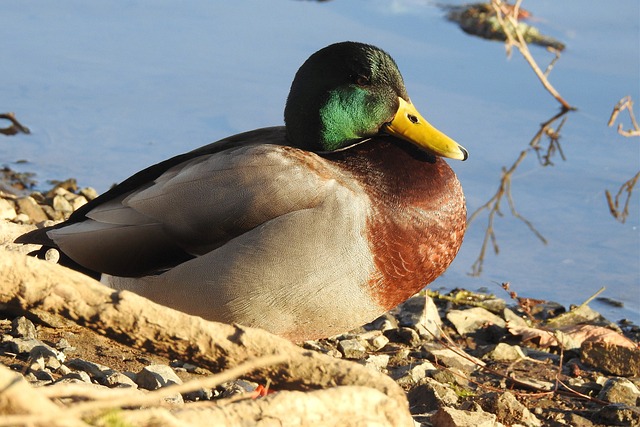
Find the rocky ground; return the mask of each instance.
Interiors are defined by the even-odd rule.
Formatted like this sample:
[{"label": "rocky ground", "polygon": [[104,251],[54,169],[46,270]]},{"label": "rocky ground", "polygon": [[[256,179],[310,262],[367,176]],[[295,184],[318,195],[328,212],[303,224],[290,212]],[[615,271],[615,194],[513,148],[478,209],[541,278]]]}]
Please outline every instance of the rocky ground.
[{"label": "rocky ground", "polygon": [[[445,295],[432,292],[414,297],[393,311],[360,329],[336,337],[299,344],[304,348],[359,364],[388,375],[405,391],[415,426],[498,426],[502,425],[563,426],[640,425],[640,351],[638,347],[640,328],[626,321],[612,323],[584,304],[568,308],[549,302],[521,298],[505,284],[504,299],[488,294],[457,290]],[[54,325],[28,313],[17,313],[8,305],[0,305],[0,364],[20,373],[34,387],[56,396],[55,388],[72,385],[85,386],[86,394],[55,400],[64,407],[72,400],[84,400],[101,390],[118,389],[156,390],[212,375],[209,370],[191,361],[189,353],[172,359],[125,345],[109,336],[108,332],[99,333],[70,321],[58,322]],[[6,250],[26,252],[24,248],[11,244],[11,238],[26,227],[62,219],[95,195],[95,191],[78,188],[73,180],[57,184],[47,193],[32,192],[30,178],[5,169],[0,184],[0,246]],[[173,411],[193,405],[203,405],[256,394],[257,384],[240,378],[217,386],[165,396],[165,400]],[[85,420],[86,425],[126,425],[107,415]],[[0,414],[16,414],[2,404],[4,388],[0,386]]]}]

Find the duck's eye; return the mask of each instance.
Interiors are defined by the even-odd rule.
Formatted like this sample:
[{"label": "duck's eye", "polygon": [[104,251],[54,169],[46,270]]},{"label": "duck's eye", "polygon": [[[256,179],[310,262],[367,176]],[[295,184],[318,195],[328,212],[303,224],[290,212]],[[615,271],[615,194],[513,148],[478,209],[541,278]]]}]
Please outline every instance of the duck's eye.
[{"label": "duck's eye", "polygon": [[369,86],[370,84],[370,79],[367,77],[363,75],[357,75],[355,78],[355,83],[360,86]]}]

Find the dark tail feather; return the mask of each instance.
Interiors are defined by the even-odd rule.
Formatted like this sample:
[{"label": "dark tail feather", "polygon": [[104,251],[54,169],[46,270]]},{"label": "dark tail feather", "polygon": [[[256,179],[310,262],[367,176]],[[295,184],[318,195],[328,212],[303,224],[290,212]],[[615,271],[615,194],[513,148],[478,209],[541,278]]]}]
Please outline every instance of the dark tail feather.
[{"label": "dark tail feather", "polygon": [[17,238],[13,243],[28,244],[37,244],[45,246],[49,248],[57,248],[57,245],[53,241],[47,234],[47,232],[55,227],[46,227],[33,230],[22,235]]},{"label": "dark tail feather", "polygon": [[59,264],[77,271],[89,276],[97,280],[100,280],[101,273],[86,268],[74,261],[61,251],[53,241],[46,233],[55,227],[47,227],[39,229],[33,230],[18,237],[14,242],[22,244],[31,244],[42,245],[42,247],[29,253],[28,255],[41,259],[46,259],[46,253],[51,249],[57,250],[60,255]]}]

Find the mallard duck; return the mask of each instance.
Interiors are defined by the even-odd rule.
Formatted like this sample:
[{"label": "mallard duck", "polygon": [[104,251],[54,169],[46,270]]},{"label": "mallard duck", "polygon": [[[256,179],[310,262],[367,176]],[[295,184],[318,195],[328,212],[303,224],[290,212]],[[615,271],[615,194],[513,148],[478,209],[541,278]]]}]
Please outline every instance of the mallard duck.
[{"label": "mallard duck", "polygon": [[285,126],[263,128],[232,136],[167,160],[140,171],[76,211],[66,222],[25,234],[16,241],[37,244],[57,248],[73,267],[102,274],[102,281],[116,289],[127,289],[164,305],[211,320],[257,327],[296,341],[332,336],[369,322],[415,294],[445,271],[459,250],[465,229],[466,211],[463,193],[456,175],[441,157],[466,160],[468,151],[429,124],[413,106],[394,60],[380,48],[355,42],[342,42],[325,47],[311,56],[296,73],[285,107]]}]

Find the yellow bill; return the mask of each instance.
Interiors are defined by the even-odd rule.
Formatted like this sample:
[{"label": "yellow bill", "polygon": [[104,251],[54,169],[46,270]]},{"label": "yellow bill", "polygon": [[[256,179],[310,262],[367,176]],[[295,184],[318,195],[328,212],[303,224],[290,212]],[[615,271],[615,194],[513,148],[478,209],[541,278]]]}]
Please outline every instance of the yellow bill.
[{"label": "yellow bill", "polygon": [[468,157],[468,153],[466,149],[458,144],[452,139],[437,129],[424,119],[412,104],[399,97],[399,107],[395,116],[391,122],[386,125],[385,130],[389,134],[408,141],[436,155],[440,156],[465,161]]}]

